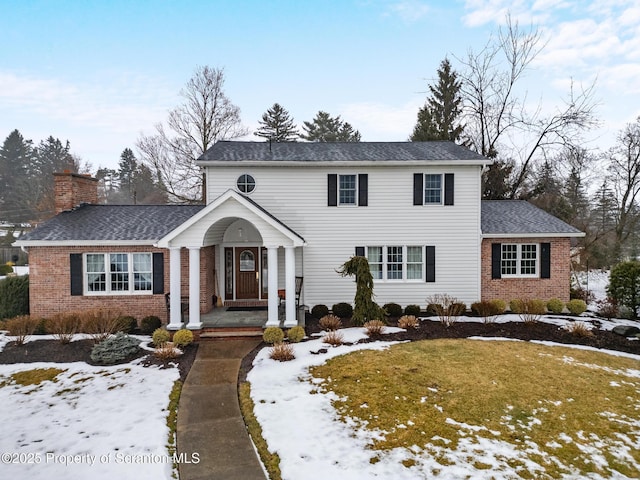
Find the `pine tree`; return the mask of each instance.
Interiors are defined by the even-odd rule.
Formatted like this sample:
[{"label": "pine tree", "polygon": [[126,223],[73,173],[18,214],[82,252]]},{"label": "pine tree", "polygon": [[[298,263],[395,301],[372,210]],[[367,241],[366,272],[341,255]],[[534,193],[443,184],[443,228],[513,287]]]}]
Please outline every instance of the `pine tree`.
[{"label": "pine tree", "polygon": [[34,151],[31,140],[25,140],[21,133],[16,129],[9,134],[0,149],[0,220],[14,222],[25,222],[33,220],[36,200],[35,182],[30,181],[34,160]]},{"label": "pine tree", "polygon": [[314,142],[358,142],[362,139],[359,131],[353,129],[350,124],[341,120],[339,116],[335,117],[331,117],[327,112],[319,111],[311,122],[303,121],[303,129],[306,133],[299,136],[303,139]]},{"label": "pine tree", "polygon": [[138,163],[134,154],[130,148],[125,148],[121,154],[119,164],[118,176],[120,183],[120,190],[128,197],[132,197],[134,189],[133,183],[138,167]]},{"label": "pine tree", "polygon": [[288,111],[276,102],[274,105],[263,114],[262,118],[259,122],[260,128],[253,134],[274,142],[292,142],[297,140],[299,133]]},{"label": "pine tree", "polygon": [[457,121],[462,109],[461,83],[456,73],[451,67],[450,62],[445,58],[441,63],[437,72],[438,76],[438,82],[435,86],[429,85],[430,94],[424,106],[419,110],[417,123],[411,136],[411,141],[447,140],[458,142],[464,127]]}]

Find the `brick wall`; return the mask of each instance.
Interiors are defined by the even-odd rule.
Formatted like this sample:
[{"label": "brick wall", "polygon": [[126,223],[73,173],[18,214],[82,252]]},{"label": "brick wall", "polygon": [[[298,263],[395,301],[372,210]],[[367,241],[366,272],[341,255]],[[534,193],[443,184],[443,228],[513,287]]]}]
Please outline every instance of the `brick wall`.
[{"label": "brick wall", "polygon": [[[501,299],[507,302],[514,299],[536,299],[547,300],[554,297],[566,302],[570,299],[570,238],[511,238],[509,239],[483,239],[482,244],[481,278],[482,300]],[[533,278],[514,278],[492,279],[491,268],[491,260],[492,256],[491,247],[492,243],[541,243],[546,242],[551,243],[551,274],[549,279]]]},{"label": "brick wall", "polygon": [[98,204],[98,187],[97,189],[98,180],[87,175],[76,174],[76,173],[65,172],[63,173],[54,173],[54,189],[55,213],[57,214],[74,208],[83,203]]},{"label": "brick wall", "polygon": [[[149,315],[157,315],[164,323],[168,321],[164,294],[72,296],[70,292],[70,254],[75,253],[162,252],[164,256],[164,292],[169,292],[169,251],[148,246],[136,246],[118,247],[103,246],[99,247],[29,247],[30,267],[30,309],[31,315],[45,318],[60,312],[83,310],[102,307],[119,310],[125,314],[135,316],[138,320]],[[201,269],[200,304],[201,314],[212,310],[213,283],[214,247],[201,248]],[[189,282],[188,275],[188,252],[184,248],[182,252],[182,272],[181,287],[184,295],[188,295]]]}]

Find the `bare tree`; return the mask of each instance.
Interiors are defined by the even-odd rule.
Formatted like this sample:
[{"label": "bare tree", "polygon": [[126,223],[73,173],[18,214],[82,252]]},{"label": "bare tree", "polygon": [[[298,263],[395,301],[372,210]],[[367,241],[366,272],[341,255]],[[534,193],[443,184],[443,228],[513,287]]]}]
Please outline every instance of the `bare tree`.
[{"label": "bare tree", "polygon": [[204,66],[197,68],[185,87],[180,93],[184,100],[182,104],[170,111],[165,128],[163,124],[156,125],[156,134],[149,136],[141,136],[136,143],[141,159],[154,173],[158,182],[165,190],[172,201],[182,203],[192,203],[202,201],[204,193],[202,172],[195,162],[203,153],[217,141],[237,138],[245,135],[249,132],[241,124],[240,109],[231,102],[224,93],[224,71],[220,69]]},{"label": "bare tree", "polygon": [[640,214],[637,202],[640,195],[640,117],[633,123],[628,124],[619,134],[617,144],[609,152],[609,173],[611,177],[617,202],[615,218],[615,251],[616,259],[620,260],[623,245],[630,236],[634,233],[640,219]]},{"label": "bare tree", "polygon": [[499,29],[497,37],[492,39],[478,54],[470,49],[465,59],[459,59],[463,66],[460,76],[462,83],[461,91],[464,99],[463,116],[465,127],[463,137],[466,144],[474,150],[490,158],[496,158],[507,164],[515,163],[513,170],[502,170],[503,174],[508,174],[508,198],[515,198],[523,187],[536,161],[546,158],[550,152],[568,145],[577,144],[581,132],[598,124],[594,113],[593,86],[576,93],[572,86],[569,96],[564,105],[551,114],[544,114],[540,105],[533,111],[526,107],[527,102],[526,93],[522,98],[518,96],[518,86],[532,62],[545,46],[540,32],[533,28],[524,31],[507,15],[505,28]]}]

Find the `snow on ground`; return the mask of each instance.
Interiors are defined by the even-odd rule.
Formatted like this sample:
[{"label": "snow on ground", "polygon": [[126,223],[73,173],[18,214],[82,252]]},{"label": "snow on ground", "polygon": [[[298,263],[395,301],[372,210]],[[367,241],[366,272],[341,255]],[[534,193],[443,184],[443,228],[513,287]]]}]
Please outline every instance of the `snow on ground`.
[{"label": "snow on ground", "polygon": [[[450,461],[450,465],[444,466],[436,462],[433,454],[424,454],[418,446],[413,453],[401,448],[384,453],[376,452],[378,463],[369,462],[374,455],[367,445],[373,437],[383,433],[370,431],[340,420],[332,404],[337,397],[333,392],[321,393],[317,386],[320,382],[309,375],[309,367],[322,364],[331,358],[363,349],[385,349],[394,343],[382,341],[348,346],[330,347],[319,338],[294,345],[296,359],[288,362],[279,362],[269,359],[269,348],[262,349],[254,360],[254,366],[248,375],[255,412],[270,450],[278,453],[283,479],[315,479],[338,478],[342,480],[360,480],[376,478],[391,478],[399,480],[414,480],[418,478],[432,478],[432,471],[440,471],[439,478],[450,479],[460,478],[495,479],[520,478],[500,458],[519,458],[532,473],[541,468],[508,442],[477,437],[477,442],[463,439],[455,452],[436,442],[432,447],[432,452],[439,452]],[[576,317],[545,316],[540,320],[562,326],[574,321],[590,322],[590,318]],[[346,342],[353,342],[366,336],[363,328],[341,329]],[[474,458],[495,467],[487,470],[476,470],[467,459]],[[520,321],[517,315],[505,315],[498,317],[497,322]],[[604,323],[600,328],[607,329],[627,321],[616,320]],[[640,360],[640,356],[599,350],[598,351]],[[402,460],[416,462],[410,470],[402,464]],[[462,317],[459,321],[483,321],[476,318]],[[474,426],[460,426],[472,433]],[[317,353],[322,349],[326,349],[326,353]],[[602,478],[594,474],[593,479]],[[421,476],[416,477],[418,468]]]},{"label": "snow on ground", "polygon": [[[171,478],[172,459],[167,452],[168,429],[166,425],[167,407],[172,386],[179,376],[178,368],[160,369],[156,367],[144,367],[137,361],[127,364],[103,367],[91,366],[83,362],[67,363],[40,363],[0,365],[0,403],[2,410],[0,445],[0,478],[59,479],[117,479],[154,480]],[[20,386],[10,379],[15,372],[53,368],[64,370],[52,381],[45,381],[37,385]],[[11,340],[0,333],[0,350]]]}]

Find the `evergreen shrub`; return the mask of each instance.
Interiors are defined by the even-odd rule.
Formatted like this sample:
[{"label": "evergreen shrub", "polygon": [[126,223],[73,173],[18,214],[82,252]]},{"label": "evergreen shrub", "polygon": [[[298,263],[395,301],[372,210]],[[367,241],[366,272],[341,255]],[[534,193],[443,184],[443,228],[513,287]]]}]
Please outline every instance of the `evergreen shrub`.
[{"label": "evergreen shrub", "polygon": [[332,313],[340,318],[350,318],[353,314],[353,308],[351,304],[344,302],[340,302],[332,306]]},{"label": "evergreen shrub", "polygon": [[170,333],[166,330],[162,328],[158,328],[153,332],[152,337],[153,344],[157,347],[159,347],[163,345],[170,340]]},{"label": "evergreen shrub", "polygon": [[385,311],[387,316],[392,317],[398,317],[402,316],[403,312],[402,308],[399,304],[391,302],[389,303],[388,303],[383,306],[383,310]]},{"label": "evergreen shrub", "polygon": [[284,338],[284,333],[282,329],[278,327],[267,327],[263,333],[263,341],[269,344],[274,344],[283,342]]},{"label": "evergreen shrub", "polygon": [[553,298],[547,301],[547,308],[551,313],[556,314],[561,314],[564,309],[564,302],[561,300],[557,298]]},{"label": "evergreen shrub", "polygon": [[156,316],[151,315],[143,318],[140,323],[140,327],[141,333],[148,335],[152,334],[156,329],[160,328],[162,324],[160,319]]},{"label": "evergreen shrub", "polygon": [[586,311],[587,307],[585,301],[580,299],[573,299],[566,303],[567,310],[568,309],[572,315],[580,315]]},{"label": "evergreen shrub", "polygon": [[123,362],[134,355],[139,352],[139,340],[133,338],[122,332],[118,332],[117,334],[105,340],[94,345],[90,356],[92,361],[98,364],[111,365]]},{"label": "evergreen shrub", "polygon": [[24,276],[8,277],[4,279],[0,280],[0,319],[11,318],[21,315],[29,315],[29,275]]},{"label": "evergreen shrub", "polygon": [[173,344],[182,349],[193,342],[193,331],[186,329],[180,329],[174,333],[173,338]]},{"label": "evergreen shrub", "polygon": [[287,331],[287,337],[289,341],[293,343],[297,343],[301,341],[305,336],[306,334],[304,328],[301,326],[294,326]]},{"label": "evergreen shrub", "polygon": [[421,308],[420,306],[415,304],[410,304],[412,305],[407,305],[404,310],[404,314],[407,315],[419,316],[421,312]]},{"label": "evergreen shrub", "polygon": [[329,310],[327,306],[323,304],[318,304],[313,307],[311,311],[311,315],[315,318],[319,319],[325,316],[329,313]]}]

